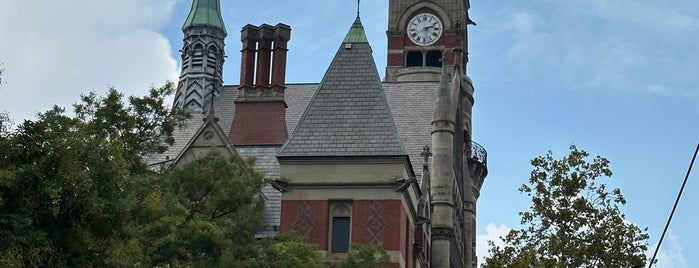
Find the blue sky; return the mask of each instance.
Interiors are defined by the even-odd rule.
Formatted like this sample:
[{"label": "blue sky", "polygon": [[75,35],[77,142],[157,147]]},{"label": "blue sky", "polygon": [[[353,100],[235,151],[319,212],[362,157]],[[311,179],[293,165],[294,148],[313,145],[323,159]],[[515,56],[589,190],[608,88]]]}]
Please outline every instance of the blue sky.
[{"label": "blue sky", "polygon": [[[528,178],[531,158],[552,150],[557,157],[562,157],[570,144],[610,159],[614,173],[608,184],[622,189],[629,204],[623,209],[630,221],[649,228],[651,249],[656,244],[680,186],[699,136],[699,2],[688,0],[651,1],[647,0],[534,0],[530,1],[472,0],[471,17],[479,25],[470,27],[470,60],[468,72],[475,84],[474,139],[489,151],[489,172],[478,203],[478,238],[485,240],[519,224],[518,212],[527,208],[530,202],[516,191]],[[6,69],[0,89],[0,110],[8,111],[17,122],[53,105],[69,106],[82,93],[92,90],[103,93],[111,85],[128,94],[144,94],[149,86],[158,86],[177,77],[182,34],[180,29],[190,7],[189,0],[68,0],[64,1],[0,1],[0,68]],[[356,2],[348,0],[248,1],[222,0],[223,14],[228,32],[224,78],[225,84],[237,84],[240,60],[239,30],[246,24],[285,23],[292,27],[287,76],[288,82],[319,82],[355,16]],[[699,250],[695,211],[699,203],[699,176],[693,172],[662,248],[658,267],[699,267]],[[362,18],[381,76],[385,66],[388,1],[362,1]]]}]

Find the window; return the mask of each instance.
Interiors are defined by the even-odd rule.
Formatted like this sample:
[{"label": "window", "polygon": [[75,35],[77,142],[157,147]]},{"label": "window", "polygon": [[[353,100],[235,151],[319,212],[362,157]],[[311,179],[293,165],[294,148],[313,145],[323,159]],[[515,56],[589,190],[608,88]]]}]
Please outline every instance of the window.
[{"label": "window", "polygon": [[442,52],[439,50],[430,50],[428,51],[410,51],[406,54],[405,59],[405,67],[442,67]]},{"label": "window", "polygon": [[442,55],[441,51],[431,50],[433,51],[427,51],[425,58],[425,66],[437,67],[441,67],[442,65]]},{"label": "window", "polygon": [[335,253],[345,253],[349,250],[351,227],[351,202],[331,202],[330,210],[330,252]]},{"label": "window", "polygon": [[349,244],[350,240],[349,236],[350,226],[350,217],[332,217],[332,237],[331,252],[339,252],[343,253],[349,251]]},{"label": "window", "polygon": [[406,67],[419,67],[423,66],[423,56],[422,52],[418,51],[410,51],[406,56]]}]

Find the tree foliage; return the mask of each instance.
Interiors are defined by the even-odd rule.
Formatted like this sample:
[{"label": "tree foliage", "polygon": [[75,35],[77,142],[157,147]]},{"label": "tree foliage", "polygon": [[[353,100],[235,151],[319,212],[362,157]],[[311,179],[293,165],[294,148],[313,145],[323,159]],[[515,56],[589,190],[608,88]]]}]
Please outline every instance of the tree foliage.
[{"label": "tree foliage", "polygon": [[380,243],[374,243],[370,244],[352,244],[348,253],[347,252],[347,257],[336,265],[337,268],[382,268],[390,262],[390,258],[387,252]]},{"label": "tree foliage", "polygon": [[[68,116],[62,108],[56,107],[38,115],[37,121],[26,120],[10,133],[5,132],[0,140],[4,153],[0,159],[0,219],[7,224],[3,230],[19,230],[28,237],[8,236],[0,249],[4,252],[21,252],[22,263],[29,266],[34,263],[52,262],[53,256],[58,260],[55,266],[64,263],[69,266],[110,266],[110,255],[125,235],[123,227],[128,219],[128,201],[125,196],[134,177],[146,173],[148,169],[141,159],[144,154],[161,152],[166,148],[161,137],[167,137],[185,115],[179,112],[170,112],[164,105],[162,96],[172,93],[172,84],[150,90],[150,95],[142,98],[132,97],[126,105],[121,94],[112,88],[102,99],[94,94],[82,96],[82,102],[75,105],[75,116]],[[31,242],[49,254],[26,254],[34,249]],[[147,126],[151,131],[140,131]]]},{"label": "tree foliage", "polygon": [[[0,267],[123,267],[127,266],[212,267],[237,267],[250,257],[262,263],[299,263],[297,267],[310,267],[320,263],[313,248],[300,238],[282,237],[258,241],[254,238],[261,218],[263,205],[260,193],[263,178],[253,170],[253,161],[213,154],[182,167],[151,171],[143,161],[144,156],[163,152],[172,141],[171,134],[187,116],[186,112],[169,110],[163,99],[174,91],[171,83],[159,88],[153,88],[147,96],[126,98],[113,88],[104,96],[85,94],[74,107],[74,116],[57,107],[38,115],[37,120],[26,120],[14,129],[0,129],[0,255]],[[9,119],[1,115],[2,127]],[[282,264],[267,267],[288,267]]]},{"label": "tree foliage", "polygon": [[258,222],[261,217],[264,203],[258,195],[262,185],[262,177],[252,169],[252,162],[243,160],[236,156],[231,159],[212,153],[183,167],[168,170],[163,174],[154,176],[142,186],[136,198],[139,202],[133,214],[139,228],[137,237],[141,237],[141,244],[149,246],[143,252],[151,266],[174,266],[178,265],[196,267],[221,267],[235,258],[234,253],[255,241],[254,235],[258,228]]},{"label": "tree foliage", "polygon": [[627,221],[619,208],[627,203],[618,188],[609,191],[605,184],[599,182],[600,177],[611,177],[608,159],[598,156],[589,161],[587,152],[571,145],[569,155],[559,160],[555,160],[551,151],[547,155],[534,158],[531,162],[534,167],[528,184],[523,184],[519,190],[531,197],[532,203],[529,211],[520,212],[523,229],[511,230],[507,236],[502,238],[506,245],[502,247],[496,246],[490,241],[490,255],[482,267],[643,267],[646,262],[646,255],[648,234],[636,225]]}]

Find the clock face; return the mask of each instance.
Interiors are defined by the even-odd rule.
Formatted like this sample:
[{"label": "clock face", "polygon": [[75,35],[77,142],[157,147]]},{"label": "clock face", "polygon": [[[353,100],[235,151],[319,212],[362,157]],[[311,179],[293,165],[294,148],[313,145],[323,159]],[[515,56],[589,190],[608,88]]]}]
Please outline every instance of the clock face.
[{"label": "clock face", "polygon": [[424,46],[433,44],[438,40],[442,33],[442,23],[438,17],[432,14],[428,13],[422,13],[413,17],[409,22],[407,28],[407,33],[409,37],[415,44]]}]

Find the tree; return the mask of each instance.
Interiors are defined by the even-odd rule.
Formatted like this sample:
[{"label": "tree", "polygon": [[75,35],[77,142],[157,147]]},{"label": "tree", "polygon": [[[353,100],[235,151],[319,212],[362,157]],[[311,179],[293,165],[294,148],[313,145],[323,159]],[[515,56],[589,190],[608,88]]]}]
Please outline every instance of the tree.
[{"label": "tree", "polygon": [[36,120],[26,120],[13,130],[3,128],[9,119],[0,113],[0,201],[0,267],[131,267],[135,266],[202,267],[317,267],[322,264],[313,247],[300,237],[283,236],[257,240],[254,235],[259,229],[264,202],[260,194],[262,176],[253,169],[254,161],[237,156],[227,157],[214,153],[184,166],[152,171],[143,161],[144,156],[163,152],[172,141],[172,133],[188,115],[182,110],[172,111],[165,106],[164,98],[172,93],[174,87],[169,83],[161,88],[153,88],[147,96],[125,98],[113,88],[104,97],[93,93],[82,96],[80,102],[74,105],[74,116],[68,115],[59,106],[40,114]]},{"label": "tree", "polygon": [[163,98],[174,91],[171,83],[163,87],[151,89],[149,95],[144,97],[132,97],[124,104],[123,95],[112,88],[103,98],[91,93],[82,97],[81,102],[75,105],[75,116],[68,116],[62,108],[56,107],[44,113],[39,114],[37,120],[26,120],[14,130],[0,132],[0,146],[3,150],[0,160],[0,223],[3,234],[0,243],[0,263],[8,263],[12,266],[50,266],[54,267],[99,266],[103,267],[118,266],[115,259],[129,241],[125,227],[129,226],[128,208],[131,201],[127,197],[135,178],[150,172],[141,158],[146,154],[162,152],[166,147],[165,143],[175,127],[187,115],[178,111],[170,111],[164,104]]},{"label": "tree", "polygon": [[345,260],[338,263],[335,267],[342,268],[379,268],[383,267],[390,262],[390,258],[388,254],[381,244],[377,243],[370,244],[352,244]]},{"label": "tree", "polygon": [[531,162],[534,167],[528,184],[522,185],[519,190],[531,197],[532,203],[529,211],[520,212],[522,229],[510,231],[508,235],[500,238],[506,243],[504,247],[495,246],[493,242],[489,242],[491,256],[487,258],[483,267],[645,267],[648,234],[647,230],[627,221],[620,209],[627,202],[618,188],[608,191],[605,184],[599,183],[600,177],[611,177],[608,159],[598,156],[588,163],[588,153],[571,145],[569,155],[556,161],[550,151],[547,155],[534,158]]},{"label": "tree", "polygon": [[325,267],[318,253],[316,253],[317,245],[308,243],[305,237],[300,236],[294,233],[287,233],[276,236],[264,238],[250,247],[240,255],[238,260],[233,267],[256,268],[316,268]]},{"label": "tree", "polygon": [[138,236],[143,238],[141,243],[148,246],[144,253],[152,266],[168,266],[181,265],[197,267],[220,267],[231,266],[230,262],[236,258],[236,252],[243,250],[255,241],[254,235],[258,229],[258,223],[261,218],[264,204],[262,199],[258,194],[262,186],[262,176],[253,170],[253,161],[245,161],[238,156],[229,159],[213,152],[203,158],[179,168],[169,169],[162,174],[156,174],[140,188],[145,189],[136,198],[140,201],[134,212],[139,228]]}]

